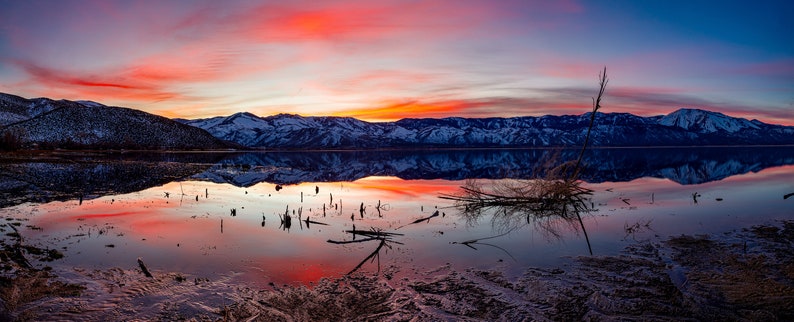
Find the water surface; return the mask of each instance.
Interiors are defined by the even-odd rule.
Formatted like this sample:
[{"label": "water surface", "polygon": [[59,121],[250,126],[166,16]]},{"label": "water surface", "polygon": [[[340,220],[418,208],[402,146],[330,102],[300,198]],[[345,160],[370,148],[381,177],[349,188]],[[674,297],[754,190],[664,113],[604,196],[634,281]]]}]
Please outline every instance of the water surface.
[{"label": "water surface", "polygon": [[[188,153],[98,155],[64,154],[41,156],[34,160],[5,160],[0,166],[0,191],[6,199],[0,213],[8,221],[23,221],[20,231],[27,244],[62,250],[65,258],[45,264],[58,270],[123,268],[135,269],[139,256],[154,271],[179,272],[188,276],[215,279],[222,277],[264,287],[273,284],[311,284],[324,277],[339,277],[353,270],[378,247],[378,241],[338,244],[355,240],[348,230],[380,230],[397,234],[373,261],[366,261],[358,271],[368,274],[382,274],[386,267],[396,267],[405,275],[446,264],[456,268],[498,268],[516,276],[528,267],[564,264],[567,256],[588,256],[588,241],[595,255],[615,255],[628,244],[641,240],[657,240],[680,234],[714,234],[790,217],[794,214],[794,199],[782,199],[785,194],[794,192],[794,148],[614,149],[595,149],[588,153],[585,186],[593,190],[593,211],[582,215],[588,240],[577,222],[560,219],[497,221],[487,214],[473,221],[465,219],[450,201],[438,198],[443,194],[457,194],[467,181],[475,179],[486,185],[502,180],[523,179],[544,174],[544,165],[575,157],[575,150],[520,150],[242,153],[236,154]],[[289,229],[281,222],[286,212],[292,218]],[[412,225],[415,220],[432,216],[438,210],[439,215]],[[482,241],[468,246],[460,243],[475,239]]]}]

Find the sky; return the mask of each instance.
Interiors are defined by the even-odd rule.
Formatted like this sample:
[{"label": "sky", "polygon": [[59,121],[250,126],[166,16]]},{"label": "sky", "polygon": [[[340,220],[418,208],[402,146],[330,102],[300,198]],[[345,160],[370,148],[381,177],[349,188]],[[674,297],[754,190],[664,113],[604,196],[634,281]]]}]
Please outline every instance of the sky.
[{"label": "sky", "polygon": [[108,105],[129,107],[172,118],[203,118],[247,111],[262,116],[284,113],[323,116],[350,116],[369,121],[389,121],[409,117],[500,117],[581,114],[591,110],[592,99],[597,93],[599,72],[606,66],[609,80],[601,112],[626,112],[646,116],[666,114],[683,107],[704,109],[771,123],[794,125],[794,1],[696,1],[477,0],[289,1],[144,1],[102,0],[20,1],[0,0],[0,91],[25,97],[96,101]]}]

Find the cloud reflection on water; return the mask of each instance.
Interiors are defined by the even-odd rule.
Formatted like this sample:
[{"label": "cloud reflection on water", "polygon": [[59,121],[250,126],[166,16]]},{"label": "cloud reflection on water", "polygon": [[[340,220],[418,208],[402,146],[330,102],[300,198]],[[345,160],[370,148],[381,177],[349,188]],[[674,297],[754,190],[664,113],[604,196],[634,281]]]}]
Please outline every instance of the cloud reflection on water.
[{"label": "cloud reflection on water", "polygon": [[[274,183],[261,182],[246,186],[195,180],[188,176],[160,185],[154,179],[150,187],[130,193],[122,178],[106,177],[101,190],[118,183],[118,191],[79,202],[73,197],[42,204],[21,204],[0,209],[5,218],[27,218],[25,224],[43,228],[21,230],[27,242],[64,250],[65,258],[49,265],[96,268],[135,268],[135,258],[143,257],[150,269],[183,272],[192,276],[209,277],[232,272],[253,283],[309,283],[326,276],[338,276],[347,272],[373,251],[373,245],[332,245],[325,241],[351,239],[345,230],[375,227],[390,231],[438,211],[445,213],[426,222],[399,228],[401,244],[381,255],[382,265],[434,267],[448,263],[462,267],[489,267],[501,265],[518,274],[523,267],[553,265],[562,257],[588,254],[583,237],[576,229],[562,229],[557,239],[549,239],[542,230],[528,226],[487,242],[506,250],[510,256],[497,249],[472,250],[452,243],[497,235],[486,217],[470,226],[446,201],[437,198],[441,193],[453,193],[466,181],[439,179],[407,180],[386,176],[369,177],[349,182],[311,182],[287,185],[277,192]],[[625,245],[625,226],[650,220],[652,229],[632,236],[640,240],[683,234],[715,233],[787,216],[794,212],[794,202],[782,199],[783,194],[794,192],[794,165],[771,167],[755,172],[766,164],[791,162],[784,152],[768,153],[763,149],[745,157],[752,171],[705,183],[684,185],[665,179],[648,177],[619,182],[585,183],[586,187],[594,190],[593,202],[598,210],[583,218],[596,255],[615,253]],[[287,207],[291,210],[303,209],[301,219],[309,218],[329,224],[305,226],[296,221],[288,232],[279,229],[279,216]],[[35,198],[45,198],[47,191],[57,190],[58,177],[70,178],[95,171],[78,172],[63,176],[51,175],[53,185],[41,184]],[[378,271],[374,265],[366,262],[361,271],[372,273]],[[58,166],[47,171],[71,171],[76,167]],[[702,196],[698,205],[692,203],[691,194],[697,192]],[[195,163],[167,162],[167,168]],[[374,209],[379,201],[384,208],[380,217]],[[243,167],[236,163],[224,169],[238,171]],[[367,212],[360,218],[359,209],[362,202]],[[211,170],[200,163],[199,173]],[[237,209],[237,216],[229,216],[232,208]],[[97,181],[103,176],[94,176],[89,182]],[[435,154],[428,152],[425,161]],[[256,165],[246,169],[256,171]],[[223,219],[224,231],[219,230]]]}]

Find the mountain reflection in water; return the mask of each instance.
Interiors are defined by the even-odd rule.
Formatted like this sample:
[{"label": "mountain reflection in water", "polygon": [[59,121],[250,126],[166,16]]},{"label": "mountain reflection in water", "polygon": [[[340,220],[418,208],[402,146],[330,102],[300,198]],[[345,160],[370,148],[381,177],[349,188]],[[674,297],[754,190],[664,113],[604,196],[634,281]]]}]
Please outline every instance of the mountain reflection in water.
[{"label": "mountain reflection in water", "polygon": [[[559,263],[562,256],[589,255],[588,245],[579,226],[586,226],[594,255],[615,254],[629,242],[673,235],[715,233],[790,216],[794,203],[781,197],[794,191],[794,148],[701,148],[697,149],[597,149],[588,151],[584,187],[593,190],[592,212],[582,215],[582,224],[552,217],[531,223],[523,216],[519,228],[501,226],[486,214],[469,219],[438,196],[456,194],[469,178],[490,186],[507,178],[530,177],[545,160],[568,160],[577,151],[527,150],[320,152],[114,154],[106,155],[62,154],[38,156],[35,161],[16,161],[4,156],[0,165],[0,192],[5,203],[0,211],[6,221],[17,222],[26,242],[64,251],[65,258],[47,265],[84,268],[137,267],[136,258],[143,257],[151,270],[179,272],[196,277],[215,277],[235,271],[234,276],[259,283],[312,283],[323,277],[341,276],[348,272],[391,273],[389,267],[411,265],[428,268],[449,263],[457,267],[504,267],[506,271],[519,275],[526,267]],[[291,228],[284,229],[282,219],[291,216]],[[371,242],[346,242],[371,238]],[[694,204],[693,194],[700,196]]]},{"label": "mountain reflection in water", "polygon": [[[453,180],[476,179],[529,178],[537,176],[540,165],[550,160],[570,160],[576,157],[577,150],[532,149],[528,150],[466,150],[368,151],[280,152],[219,153],[141,153],[101,154],[63,153],[31,158],[0,158],[0,208],[25,202],[45,202],[136,191],[178,180],[203,180],[219,183],[227,183],[240,187],[249,187],[261,182],[281,184],[297,184],[305,182],[337,182],[352,181],[371,176],[391,176],[409,180],[422,179],[436,179]],[[771,167],[794,164],[794,147],[703,147],[697,148],[645,148],[591,149],[585,156],[584,163],[587,167],[580,178],[589,183],[629,181],[644,177],[665,178],[680,184],[698,184],[723,179],[733,175],[759,171]]]},{"label": "mountain reflection in water", "polygon": [[[292,152],[249,153],[229,156],[205,172],[198,174],[192,178],[229,183],[238,186],[250,186],[260,182],[295,184],[303,182],[324,182],[351,181],[370,176],[391,176],[409,180],[418,179],[438,179],[453,180],[474,179],[530,178],[540,175],[538,168],[549,160],[558,162],[576,159],[578,149],[533,149],[529,150],[456,150]],[[701,148],[644,148],[592,149],[585,154],[584,163],[586,168],[581,177],[584,181],[592,183],[629,181],[644,177],[665,178],[681,184],[695,184],[719,180],[734,175],[761,170],[768,167],[794,164],[794,147],[721,147]]]}]

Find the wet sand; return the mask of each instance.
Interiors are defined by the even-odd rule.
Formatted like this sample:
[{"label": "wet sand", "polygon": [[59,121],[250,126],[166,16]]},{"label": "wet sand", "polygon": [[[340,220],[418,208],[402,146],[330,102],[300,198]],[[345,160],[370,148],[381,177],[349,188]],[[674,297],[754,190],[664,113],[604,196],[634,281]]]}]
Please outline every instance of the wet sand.
[{"label": "wet sand", "polygon": [[[568,259],[567,264],[552,268],[528,268],[520,278],[507,278],[498,267],[489,270],[458,268],[449,265],[422,271],[409,267],[386,267],[376,275],[360,273],[337,279],[325,279],[308,286],[271,285],[263,290],[233,283],[233,273],[211,280],[172,272],[153,271],[154,278],[147,278],[135,267],[92,271],[76,268],[64,271],[35,270],[24,266],[14,253],[25,243],[12,238],[5,239],[2,252],[3,271],[0,275],[1,320],[74,320],[97,321],[142,319],[146,320],[245,321],[362,320],[462,320],[466,321],[575,320],[620,320],[665,321],[676,320],[769,321],[794,319],[794,221],[782,221],[716,235],[674,236],[660,242],[640,242],[627,247],[618,256],[582,256]],[[47,260],[47,251],[35,256],[29,249],[25,260],[36,261]]]}]

